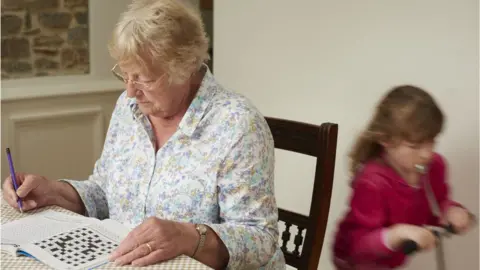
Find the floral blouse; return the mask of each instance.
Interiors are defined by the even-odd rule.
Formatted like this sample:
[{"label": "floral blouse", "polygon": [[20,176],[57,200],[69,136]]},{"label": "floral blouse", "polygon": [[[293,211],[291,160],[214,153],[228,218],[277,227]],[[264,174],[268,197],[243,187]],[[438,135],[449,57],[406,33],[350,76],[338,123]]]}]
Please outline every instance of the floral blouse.
[{"label": "floral blouse", "polygon": [[134,99],[127,98],[125,91],[119,98],[111,118],[102,154],[95,164],[93,174],[85,181],[66,180],[76,189],[85,205],[88,215],[100,219],[109,218],[119,221],[132,229],[150,216],[182,222],[202,223],[211,227],[222,240],[230,254],[228,269],[286,269],[285,261],[278,244],[278,215],[274,192],[274,144],[268,125],[259,111],[243,96],[226,90],[217,83],[211,73],[207,71],[197,94],[180,123],[178,129],[166,143],[155,153],[155,139],[149,120],[140,111]]}]

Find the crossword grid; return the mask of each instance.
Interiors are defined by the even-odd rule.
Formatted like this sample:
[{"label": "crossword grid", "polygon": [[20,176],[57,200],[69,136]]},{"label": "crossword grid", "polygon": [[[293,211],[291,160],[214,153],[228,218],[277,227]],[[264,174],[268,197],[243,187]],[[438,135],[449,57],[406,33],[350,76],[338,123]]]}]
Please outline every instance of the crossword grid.
[{"label": "crossword grid", "polygon": [[89,263],[102,256],[110,254],[117,246],[117,244],[110,241],[109,239],[102,236],[89,228],[80,228],[73,231],[66,232],[42,241],[34,243],[36,245],[52,255],[59,260],[73,267],[78,267]]}]

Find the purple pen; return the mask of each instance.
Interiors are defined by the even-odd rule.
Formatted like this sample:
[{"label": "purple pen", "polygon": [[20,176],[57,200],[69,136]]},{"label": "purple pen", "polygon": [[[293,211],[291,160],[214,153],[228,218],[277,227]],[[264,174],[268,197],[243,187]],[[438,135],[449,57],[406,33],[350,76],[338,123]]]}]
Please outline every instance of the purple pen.
[{"label": "purple pen", "polygon": [[[9,148],[6,148],[7,157],[10,169],[11,177],[13,185],[15,191],[17,191],[18,187],[16,178],[16,174],[14,169],[13,162]],[[23,212],[22,207],[22,201],[18,196],[17,201],[17,203],[21,212]]]}]

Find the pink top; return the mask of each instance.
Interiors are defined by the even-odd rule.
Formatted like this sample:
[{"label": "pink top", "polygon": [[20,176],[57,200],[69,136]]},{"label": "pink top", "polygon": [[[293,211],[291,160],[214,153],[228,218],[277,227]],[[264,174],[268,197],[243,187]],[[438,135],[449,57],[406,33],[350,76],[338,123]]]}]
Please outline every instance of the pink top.
[{"label": "pink top", "polygon": [[[357,267],[363,265],[373,265],[380,268],[394,268],[404,264],[406,257],[401,251],[392,250],[384,243],[384,230],[394,224],[403,223],[418,225],[438,225],[438,220],[432,215],[423,185],[417,188],[409,185],[390,167],[380,161],[371,161],[364,166],[352,183],[353,193],[350,200],[350,208],[345,217],[340,221],[333,248],[333,252],[337,261],[341,260]],[[444,159],[436,153],[429,167],[428,175],[431,185],[440,207],[444,211],[451,205],[460,205],[449,199],[449,188],[446,182],[446,167]]]}]

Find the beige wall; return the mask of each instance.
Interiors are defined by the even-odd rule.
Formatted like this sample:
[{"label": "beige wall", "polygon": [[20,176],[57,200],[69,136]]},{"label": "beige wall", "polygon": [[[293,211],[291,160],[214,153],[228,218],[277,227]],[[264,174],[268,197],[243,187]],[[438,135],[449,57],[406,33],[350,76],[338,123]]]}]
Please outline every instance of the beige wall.
[{"label": "beige wall", "polygon": [[7,147],[11,149],[16,171],[32,173],[42,175],[50,179],[67,178],[85,180],[92,172],[94,163],[101,153],[105,135],[115,103],[121,92],[108,90],[96,93],[76,95],[68,95],[29,99],[21,99],[2,102],[1,114],[2,132],[2,159],[1,176],[3,181],[9,174],[8,165],[3,148]]},{"label": "beige wall", "polygon": [[[272,0],[258,1],[254,0],[228,1],[219,0],[214,3],[214,22],[215,74],[224,85],[231,89],[245,94],[252,99],[265,115],[317,123],[332,121],[340,124],[334,189],[326,239],[319,268],[323,270],[333,269],[329,260],[331,242],[337,219],[343,213],[349,192],[347,174],[347,150],[371,113],[374,105],[387,88],[400,83],[413,83],[429,89],[447,113],[447,129],[440,139],[438,149],[449,159],[453,197],[463,203],[478,215],[479,207],[479,167],[478,18],[478,1],[473,0],[343,1],[329,1],[307,0],[302,1]],[[276,188],[279,206],[307,214],[310,198],[302,194],[311,194],[314,160],[277,151]],[[448,269],[478,270],[479,235],[476,229],[467,236],[455,237],[447,242],[446,253]],[[433,252],[415,257],[409,269],[435,269]],[[295,161],[303,162],[298,165],[291,167]],[[299,191],[291,192],[294,185]]]}]

